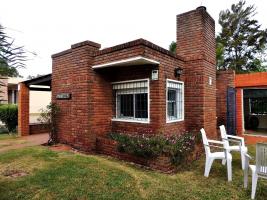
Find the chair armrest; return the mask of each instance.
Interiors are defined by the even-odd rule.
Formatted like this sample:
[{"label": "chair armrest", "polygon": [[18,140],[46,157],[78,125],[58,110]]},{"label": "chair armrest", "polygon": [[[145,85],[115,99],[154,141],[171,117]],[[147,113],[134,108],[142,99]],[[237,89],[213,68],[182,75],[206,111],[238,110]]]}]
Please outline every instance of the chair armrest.
[{"label": "chair armrest", "polygon": [[245,145],[244,140],[244,138],[242,137],[230,135],[227,135],[227,138],[230,138],[241,141],[241,144],[244,145]]},{"label": "chair armrest", "polygon": [[230,142],[234,142],[239,144],[243,142],[242,141],[234,139],[228,139],[224,138],[222,139]]},{"label": "chair armrest", "polygon": [[205,145],[205,146],[218,148],[222,149],[226,149],[224,147],[216,145]]},{"label": "chair armrest", "polygon": [[224,145],[224,142],[215,140],[208,140],[209,143],[212,143]]},{"label": "chair armrest", "polygon": [[246,159],[250,160],[254,160],[253,157],[246,153],[247,154],[243,154],[245,155]]}]

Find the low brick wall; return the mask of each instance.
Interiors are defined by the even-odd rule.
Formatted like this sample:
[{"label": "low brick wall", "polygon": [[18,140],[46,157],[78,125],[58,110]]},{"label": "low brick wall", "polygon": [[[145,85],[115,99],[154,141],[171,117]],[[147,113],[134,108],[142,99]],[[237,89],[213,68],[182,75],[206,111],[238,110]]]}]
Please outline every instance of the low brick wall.
[{"label": "low brick wall", "polygon": [[32,123],[34,124],[30,124],[29,127],[29,131],[30,135],[37,134],[46,133],[50,132],[48,130],[48,128],[47,128],[42,124],[36,123]]},{"label": "low brick wall", "polygon": [[127,154],[128,153],[121,153],[117,151],[117,145],[116,141],[110,139],[104,138],[99,138],[101,137],[97,138],[96,147],[96,151],[99,153],[107,155],[121,159],[127,161],[133,162],[147,167],[151,169],[160,171],[166,173],[173,173],[176,171],[176,167],[172,164],[169,157],[163,155],[158,157],[155,159],[148,159],[142,158]]}]

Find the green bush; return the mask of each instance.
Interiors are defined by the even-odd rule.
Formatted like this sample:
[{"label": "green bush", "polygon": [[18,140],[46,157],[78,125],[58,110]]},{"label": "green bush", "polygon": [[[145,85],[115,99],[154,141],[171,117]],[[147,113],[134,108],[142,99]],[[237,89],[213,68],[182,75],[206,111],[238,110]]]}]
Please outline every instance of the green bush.
[{"label": "green bush", "polygon": [[191,133],[185,133],[178,135],[164,136],[166,135],[131,135],[116,133],[111,133],[110,135],[112,139],[118,142],[117,148],[119,152],[125,152],[137,156],[145,158],[155,158],[163,154],[167,154],[170,158],[173,164],[177,165],[186,159],[189,154],[193,151],[198,140],[195,134]]},{"label": "green bush", "polygon": [[16,131],[16,128],[18,124],[18,109],[17,105],[13,104],[4,104],[0,105],[0,121],[2,121],[5,125],[8,130],[8,132],[12,132]]}]

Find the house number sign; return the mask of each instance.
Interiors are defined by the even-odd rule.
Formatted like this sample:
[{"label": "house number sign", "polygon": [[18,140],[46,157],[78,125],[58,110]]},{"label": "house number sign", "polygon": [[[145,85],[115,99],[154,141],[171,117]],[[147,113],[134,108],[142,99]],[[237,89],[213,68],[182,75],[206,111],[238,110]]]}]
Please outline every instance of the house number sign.
[{"label": "house number sign", "polygon": [[56,99],[63,100],[67,100],[71,99],[71,94],[69,93],[59,93],[58,95],[57,93]]}]

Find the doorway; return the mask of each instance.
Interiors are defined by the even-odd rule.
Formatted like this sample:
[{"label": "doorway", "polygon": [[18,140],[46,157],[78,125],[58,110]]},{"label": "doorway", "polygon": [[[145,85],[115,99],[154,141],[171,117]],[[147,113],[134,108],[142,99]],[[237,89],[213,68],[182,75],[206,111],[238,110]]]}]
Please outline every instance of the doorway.
[{"label": "doorway", "polygon": [[243,101],[244,119],[245,131],[247,134],[266,135],[267,135],[267,88],[255,88],[251,89],[244,89],[243,92]]}]

